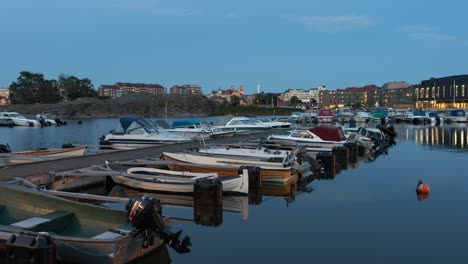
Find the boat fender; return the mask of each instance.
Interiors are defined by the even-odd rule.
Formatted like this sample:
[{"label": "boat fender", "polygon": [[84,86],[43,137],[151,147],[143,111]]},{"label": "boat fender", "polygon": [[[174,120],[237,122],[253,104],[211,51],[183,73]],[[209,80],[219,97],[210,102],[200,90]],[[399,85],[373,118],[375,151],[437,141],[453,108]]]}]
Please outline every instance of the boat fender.
[{"label": "boat fender", "polygon": [[425,184],[420,180],[419,180],[417,185],[416,192],[419,194],[428,194],[430,191],[430,187],[426,184]]}]

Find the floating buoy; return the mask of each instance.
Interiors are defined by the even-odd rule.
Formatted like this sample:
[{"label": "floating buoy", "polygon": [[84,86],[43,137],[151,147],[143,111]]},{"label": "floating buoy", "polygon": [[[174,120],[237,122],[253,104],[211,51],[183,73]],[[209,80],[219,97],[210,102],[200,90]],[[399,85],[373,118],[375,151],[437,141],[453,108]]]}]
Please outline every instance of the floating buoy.
[{"label": "floating buoy", "polygon": [[417,197],[419,201],[426,200],[429,198],[429,193],[417,193]]},{"label": "floating buoy", "polygon": [[429,194],[430,190],[430,187],[426,184],[425,184],[420,180],[419,180],[417,185],[416,192],[419,194]]}]

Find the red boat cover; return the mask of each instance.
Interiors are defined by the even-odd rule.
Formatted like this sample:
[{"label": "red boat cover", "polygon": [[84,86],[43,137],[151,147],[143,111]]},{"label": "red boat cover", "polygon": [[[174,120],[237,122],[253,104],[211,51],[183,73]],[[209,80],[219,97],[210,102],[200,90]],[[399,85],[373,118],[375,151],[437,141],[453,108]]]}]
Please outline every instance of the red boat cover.
[{"label": "red boat cover", "polygon": [[321,138],[322,140],[331,141],[342,141],[346,140],[343,129],[340,127],[338,127],[330,125],[319,125],[321,126],[314,127],[309,129],[309,131],[315,134]]},{"label": "red boat cover", "polygon": [[333,111],[331,110],[320,110],[319,114],[318,115],[318,116],[333,117]]}]

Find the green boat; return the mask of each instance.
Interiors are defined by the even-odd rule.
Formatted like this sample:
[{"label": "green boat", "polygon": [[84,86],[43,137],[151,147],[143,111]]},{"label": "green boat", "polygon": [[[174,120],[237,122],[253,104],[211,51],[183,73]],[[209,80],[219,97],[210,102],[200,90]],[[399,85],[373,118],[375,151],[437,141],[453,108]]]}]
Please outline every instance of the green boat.
[{"label": "green boat", "polygon": [[45,190],[26,187],[15,183],[0,183],[0,263],[4,263],[6,259],[36,258],[34,263],[41,263],[55,258],[56,262],[73,263],[127,263],[142,258],[167,243],[177,251],[183,253],[188,252],[189,238],[179,241],[180,231],[174,234],[167,229],[168,222],[160,216],[159,201],[147,196],[140,196],[134,199],[130,199],[127,205],[128,212],[69,200],[52,195]]}]

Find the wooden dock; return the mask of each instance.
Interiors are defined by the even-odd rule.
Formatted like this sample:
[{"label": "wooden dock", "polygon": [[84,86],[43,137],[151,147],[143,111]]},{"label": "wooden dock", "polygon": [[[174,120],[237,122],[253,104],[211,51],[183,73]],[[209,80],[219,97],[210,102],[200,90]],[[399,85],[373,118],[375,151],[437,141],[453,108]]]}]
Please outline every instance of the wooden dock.
[{"label": "wooden dock", "polygon": [[[203,142],[195,141],[197,142],[184,143],[153,147],[149,147],[130,150],[122,150],[75,157],[58,159],[47,161],[14,165],[8,167],[0,168],[0,180],[4,181],[18,177],[23,178],[33,176],[38,176],[47,175],[51,172],[57,172],[83,168],[94,165],[98,165],[102,164],[106,161],[112,162],[117,161],[122,161],[146,157],[159,157],[164,152],[179,152],[188,149],[202,146]],[[269,131],[267,132],[254,132],[247,134],[233,135],[235,136],[224,138],[208,139],[204,140],[206,144],[226,144],[258,139],[262,137],[266,137],[273,132]]]}]

